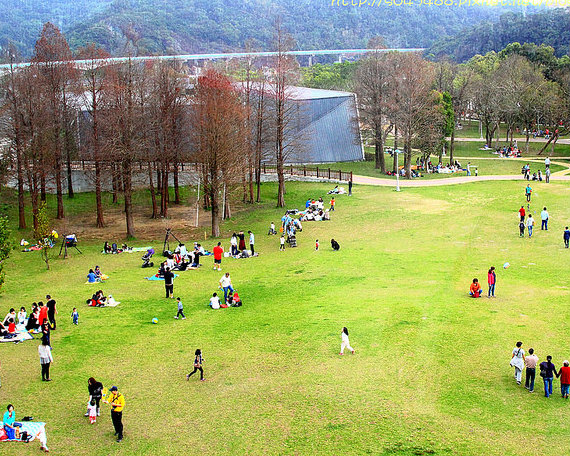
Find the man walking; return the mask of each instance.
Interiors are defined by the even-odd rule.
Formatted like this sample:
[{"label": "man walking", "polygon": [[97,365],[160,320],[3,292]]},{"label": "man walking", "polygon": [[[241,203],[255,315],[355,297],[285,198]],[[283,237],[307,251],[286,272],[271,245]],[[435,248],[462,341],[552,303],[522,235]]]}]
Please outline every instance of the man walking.
[{"label": "man walking", "polygon": [[566,226],[563,235],[564,242],[565,248],[569,248],[570,238],[570,231],[568,226]]},{"label": "man walking", "polygon": [[174,275],[171,271],[170,268],[167,267],[164,273],[165,286],[166,294],[166,298],[173,298],[173,285]]},{"label": "man walking", "polygon": [[549,167],[547,167],[545,171],[546,183],[549,183],[550,179],[551,172]]},{"label": "man walking", "polygon": [[534,224],[534,219],[532,215],[531,213],[527,219],[526,224],[529,238],[532,237],[533,228]]},{"label": "man walking", "polygon": [[541,212],[541,219],[542,223],[541,226],[541,230],[548,230],[548,223],[549,215],[545,206]]},{"label": "man walking", "polygon": [[251,251],[251,255],[253,256],[255,252],[254,251],[255,238],[253,233],[251,232],[253,231],[248,231],[249,237],[249,242]]},{"label": "man walking", "polygon": [[552,393],[552,384],[554,376],[557,372],[555,366],[551,361],[553,356],[547,356],[547,361],[540,363],[540,369],[541,373],[540,374],[543,379],[544,385],[545,397],[549,397]]},{"label": "man walking", "polygon": [[525,195],[528,203],[529,201],[530,203],[531,199],[532,189],[529,184],[528,183],[525,189]]},{"label": "man walking", "polygon": [[526,214],[526,210],[525,212],[524,206],[521,206],[521,207],[518,212],[520,217],[520,221],[524,221]]},{"label": "man walking", "polygon": [[526,374],[525,379],[525,388],[529,390],[530,394],[534,392],[534,387],[536,368],[538,361],[538,357],[534,353],[534,349],[530,348],[528,352],[529,354],[525,359]]},{"label": "man walking", "polygon": [[234,292],[231,281],[230,274],[231,273],[227,272],[222,277],[219,282],[219,286],[223,289],[224,293],[224,302],[227,302],[227,297],[228,291]]},{"label": "man walking", "polygon": [[109,401],[106,403],[110,404],[112,408],[111,413],[112,422],[115,430],[115,434],[117,437],[117,442],[121,442],[123,438],[122,412],[124,408],[125,404],[125,400],[123,395],[118,392],[118,388],[116,386],[112,386],[110,390],[110,394]]}]

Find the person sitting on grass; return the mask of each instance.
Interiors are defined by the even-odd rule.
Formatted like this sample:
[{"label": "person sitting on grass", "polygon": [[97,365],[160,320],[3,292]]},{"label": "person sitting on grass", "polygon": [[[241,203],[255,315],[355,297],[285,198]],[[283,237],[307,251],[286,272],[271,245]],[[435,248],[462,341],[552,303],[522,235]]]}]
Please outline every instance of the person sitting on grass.
[{"label": "person sitting on grass", "polygon": [[228,304],[233,307],[240,307],[242,306],[242,302],[238,294],[237,290],[234,291],[232,298],[232,302]]},{"label": "person sitting on grass", "polygon": [[27,313],[25,307],[21,307],[21,308],[18,314],[18,322],[20,325],[24,325],[26,323],[27,317]]},{"label": "person sitting on grass", "polygon": [[277,233],[275,229],[275,225],[274,222],[271,222],[270,227],[268,233],[268,235],[276,235]]},{"label": "person sitting on grass", "polygon": [[35,303],[34,303],[32,307],[32,310],[28,319],[25,327],[27,331],[32,331],[37,330],[38,326],[39,313],[39,309]]},{"label": "person sitting on grass", "polygon": [[217,295],[217,293],[213,293],[213,295],[211,299],[210,297],[209,305],[212,309],[216,309],[214,310],[220,309],[220,303],[219,298]]},{"label": "person sitting on grass", "polygon": [[11,334],[15,334],[16,332],[16,326],[15,322],[11,317],[8,322],[8,333]]},{"label": "person sitting on grass", "polygon": [[14,308],[11,308],[7,315],[5,317],[3,321],[3,323],[6,327],[9,323],[11,319],[12,320],[16,321],[17,315],[16,317],[16,312]]},{"label": "person sitting on grass", "polygon": [[340,245],[339,244],[336,240],[332,239],[331,240],[331,246],[334,251],[338,251],[340,249]]},{"label": "person sitting on grass", "polygon": [[87,274],[87,279],[88,283],[95,283],[99,281],[93,269],[90,269],[88,275]]},{"label": "person sitting on grass", "polygon": [[477,278],[474,278],[472,283],[470,287],[470,291],[469,294],[471,297],[477,298],[481,297],[482,289],[480,284],[479,283]]}]

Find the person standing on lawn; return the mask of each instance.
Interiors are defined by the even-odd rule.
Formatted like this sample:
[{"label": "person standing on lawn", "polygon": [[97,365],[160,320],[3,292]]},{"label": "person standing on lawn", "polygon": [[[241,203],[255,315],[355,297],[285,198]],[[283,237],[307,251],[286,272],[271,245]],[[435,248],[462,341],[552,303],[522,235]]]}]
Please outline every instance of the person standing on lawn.
[{"label": "person standing on lawn", "polygon": [[541,226],[541,230],[548,230],[548,226],[549,214],[546,207],[545,206],[541,212],[541,219],[542,223]]},{"label": "person standing on lawn", "polygon": [[234,292],[229,272],[226,272],[222,277],[219,282],[219,285],[222,290],[223,288],[224,294],[224,302],[228,301],[227,300],[227,297],[228,291]]},{"label": "person standing on lawn", "polygon": [[496,278],[495,267],[493,266],[489,269],[488,274],[488,283],[489,287],[488,296],[489,298],[493,297],[494,299],[495,295],[495,290]]},{"label": "person standing on lawn", "polygon": [[545,177],[546,183],[548,183],[550,182],[550,178],[551,172],[549,166],[547,169],[546,167],[545,173]]},{"label": "person standing on lawn", "polygon": [[570,240],[570,230],[568,226],[566,226],[563,235],[563,237],[565,248],[569,248]]},{"label": "person standing on lawn", "polygon": [[56,302],[50,295],[46,295],[47,303],[46,301],[47,313],[48,319],[50,323],[51,329],[54,330],[56,329],[56,319],[55,317],[58,313],[56,306]]},{"label": "person standing on lawn", "polygon": [[525,220],[526,212],[523,205],[521,207],[518,212],[520,217],[520,221],[524,221]]},{"label": "person standing on lawn", "polygon": [[251,255],[253,256],[255,252],[254,250],[255,238],[254,233],[253,235],[252,231],[248,231],[249,237],[249,242],[251,251]]},{"label": "person standing on lawn", "polygon": [[525,189],[525,194],[527,202],[530,202],[531,200],[532,189],[528,183]]},{"label": "person standing on lawn", "polygon": [[221,266],[222,258],[224,251],[223,247],[221,246],[221,242],[218,242],[217,246],[213,248],[214,264],[214,268],[212,269],[216,270],[221,271]]},{"label": "person standing on lawn", "polygon": [[171,272],[170,268],[167,267],[164,273],[165,288],[166,294],[166,298],[173,298],[173,287],[174,273]]},{"label": "person standing on lawn", "polygon": [[538,363],[538,357],[534,353],[534,349],[530,347],[529,352],[528,350],[529,355],[525,357],[525,365],[526,369],[525,382],[525,388],[529,390],[530,394],[534,392],[534,385],[535,381],[536,367]]},{"label": "person standing on lawn", "polygon": [[123,432],[122,413],[124,409],[125,404],[125,400],[123,395],[119,392],[117,386],[112,386],[109,391],[109,400],[105,402],[111,405],[111,417],[117,439],[117,442],[121,442],[123,439]]},{"label": "person standing on lawn", "polygon": [[522,342],[518,341],[516,345],[512,352],[512,356],[510,364],[515,368],[515,372],[514,376],[518,385],[521,385],[522,371],[524,366],[525,358],[525,353],[522,347]]},{"label": "person standing on lawn", "polygon": [[545,397],[549,398],[552,394],[553,388],[552,389],[553,384],[553,380],[554,376],[557,372],[555,366],[552,362],[552,356],[547,356],[547,361],[540,363],[540,375],[543,379],[544,385]]},{"label": "person standing on lawn", "polygon": [[563,398],[568,399],[569,395],[570,385],[570,364],[568,360],[565,360],[557,375],[560,379],[561,387],[561,393]]},{"label": "person standing on lawn", "polygon": [[285,249],[285,238],[283,232],[280,237],[280,246],[279,250],[282,251],[286,250]]},{"label": "person standing on lawn", "polygon": [[531,213],[527,219],[526,224],[528,230],[528,234],[529,238],[532,237],[533,227],[535,222],[533,217]]},{"label": "person standing on lawn", "polygon": [[519,223],[519,235],[520,237],[524,237],[525,231],[525,221],[523,220],[522,219]]},{"label": "person standing on lawn", "polygon": [[200,349],[195,350],[195,359],[193,364],[194,370],[185,376],[188,381],[190,377],[199,370],[200,372],[200,380],[203,381],[205,380],[204,375],[204,373],[202,365],[204,360],[202,356],[202,353]]},{"label": "person standing on lawn", "polygon": [[38,347],[38,351],[40,359],[41,368],[42,380],[47,382],[51,381],[49,369],[51,364],[53,361],[53,357],[51,352],[51,348],[49,344],[44,344],[43,340],[42,342]]}]

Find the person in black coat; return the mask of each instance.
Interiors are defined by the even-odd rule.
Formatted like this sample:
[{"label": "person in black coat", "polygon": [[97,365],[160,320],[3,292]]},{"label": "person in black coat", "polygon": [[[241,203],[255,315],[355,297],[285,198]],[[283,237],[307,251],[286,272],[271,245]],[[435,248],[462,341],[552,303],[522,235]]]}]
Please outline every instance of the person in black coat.
[{"label": "person in black coat", "polygon": [[336,240],[332,239],[331,240],[331,246],[333,250],[338,251],[340,249],[340,245],[339,244]]},{"label": "person in black coat", "polygon": [[[92,376],[88,380],[89,401],[91,401],[91,399],[95,400],[96,404],[97,412],[97,416],[100,416],[100,402],[102,398],[103,387],[103,383],[96,381]],[[83,416],[89,416],[88,412]]]}]

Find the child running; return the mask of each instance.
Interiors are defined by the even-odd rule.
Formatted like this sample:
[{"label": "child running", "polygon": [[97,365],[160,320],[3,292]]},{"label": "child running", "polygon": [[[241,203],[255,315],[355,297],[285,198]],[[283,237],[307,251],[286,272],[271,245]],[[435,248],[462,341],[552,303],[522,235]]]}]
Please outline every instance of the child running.
[{"label": "child running", "polygon": [[352,354],[355,354],[355,350],[350,346],[348,329],[345,327],[343,327],[341,335],[341,349],[339,355],[343,355],[344,353],[344,349],[346,348],[352,352]]},{"label": "child running", "polygon": [[194,370],[186,376],[187,380],[195,373],[199,370],[200,372],[200,376],[201,376],[200,380],[203,381],[205,380],[202,365],[204,360],[200,349],[195,350],[195,358],[193,366],[194,366]]},{"label": "child running", "polygon": [[178,319],[180,315],[184,321],[186,318],[183,312],[183,305],[179,296],[176,298],[177,302],[177,306],[178,310],[176,316],[173,318]]},{"label": "child running", "polygon": [[91,399],[87,407],[90,424],[94,424],[96,422],[97,414],[97,410],[96,401],[95,399]]}]

